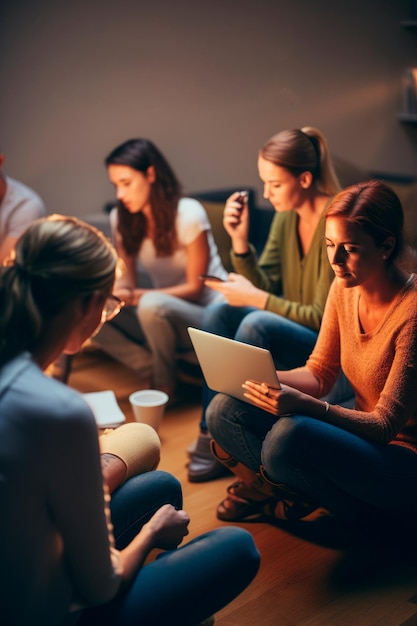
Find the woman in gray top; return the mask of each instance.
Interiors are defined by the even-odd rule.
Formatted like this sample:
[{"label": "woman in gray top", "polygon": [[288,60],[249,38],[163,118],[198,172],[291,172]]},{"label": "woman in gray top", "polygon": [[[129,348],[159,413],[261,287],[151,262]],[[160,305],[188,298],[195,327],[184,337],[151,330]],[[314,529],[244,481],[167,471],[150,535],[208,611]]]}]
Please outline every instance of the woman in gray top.
[{"label": "woman in gray top", "polygon": [[[42,372],[62,352],[74,354],[91,334],[120,310],[121,304],[112,294],[117,255],[109,242],[98,231],[73,217],[53,216],[34,222],[16,243],[15,258],[0,269],[0,552],[3,557],[0,578],[0,603],[3,624],[44,626],[78,622],[88,624],[172,623],[177,615],[182,624],[197,624],[231,601],[256,575],[260,558],[249,533],[239,528],[215,530],[177,549],[188,532],[189,517],[183,509],[180,483],[167,472],[154,471],[129,479],[110,496],[101,471],[96,422],[90,409],[80,394]],[[153,547],[167,550],[157,559],[143,565]]]}]

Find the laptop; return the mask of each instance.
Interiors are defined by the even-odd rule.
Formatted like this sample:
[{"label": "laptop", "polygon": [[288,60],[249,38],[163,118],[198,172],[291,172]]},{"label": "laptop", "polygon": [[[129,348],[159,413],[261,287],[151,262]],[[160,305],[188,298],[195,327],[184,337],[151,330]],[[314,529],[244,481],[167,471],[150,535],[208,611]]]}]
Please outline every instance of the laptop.
[{"label": "laptop", "polygon": [[271,353],[266,349],[227,338],[192,327],[188,327],[188,332],[205,379],[207,386],[212,390],[226,394],[242,401],[249,402],[244,396],[242,385],[245,381],[251,379],[259,382],[263,382],[275,388],[280,388],[280,385]]}]

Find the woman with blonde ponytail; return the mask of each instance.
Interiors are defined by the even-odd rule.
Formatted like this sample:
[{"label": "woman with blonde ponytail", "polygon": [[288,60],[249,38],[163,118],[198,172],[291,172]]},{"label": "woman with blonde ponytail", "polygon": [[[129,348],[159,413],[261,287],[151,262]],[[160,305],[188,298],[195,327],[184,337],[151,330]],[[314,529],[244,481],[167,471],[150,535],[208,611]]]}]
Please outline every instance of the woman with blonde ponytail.
[{"label": "woman with blonde ponytail", "polygon": [[[324,307],[333,276],[323,243],[325,211],[332,198],[340,189],[324,135],[316,128],[304,127],[300,129],[284,130],[268,139],[258,152],[258,172],[264,186],[264,198],[270,202],[276,211],[265,247],[259,259],[249,240],[249,211],[247,203],[239,204],[239,192],[234,193],[225,204],[223,224],[232,241],[231,258],[235,272],[230,274],[227,282],[206,281],[206,285],[223,295],[227,303],[212,303],[205,311],[202,328],[213,333],[262,347],[271,350],[277,369],[289,369],[303,364],[313,349],[321,323]],[[224,474],[224,468],[213,457],[209,448],[210,440],[205,418],[205,411],[214,393],[203,387],[203,410],[200,425],[200,434],[188,468],[189,481],[200,482],[210,480]]]},{"label": "woman with blonde ponytail", "polygon": [[[258,571],[259,555],[249,533],[240,528],[218,529],[176,549],[188,533],[189,516],[183,509],[180,481],[164,471],[152,471],[159,460],[159,438],[149,425],[128,423],[119,428],[142,427],[136,449],[144,473],[123,464],[124,437],[108,435],[100,447],[94,415],[81,394],[42,372],[61,353],[75,354],[90,335],[119,312],[123,304],[112,293],[117,262],[115,250],[100,232],[77,219],[56,215],[34,222],[16,243],[15,254],[0,270],[0,551],[2,562],[0,577],[0,600],[2,623],[16,626],[82,624],[114,625],[178,623],[196,625],[224,606],[246,587]],[[144,565],[153,548],[168,551]],[[116,467],[118,475],[109,480],[109,467]]]}]

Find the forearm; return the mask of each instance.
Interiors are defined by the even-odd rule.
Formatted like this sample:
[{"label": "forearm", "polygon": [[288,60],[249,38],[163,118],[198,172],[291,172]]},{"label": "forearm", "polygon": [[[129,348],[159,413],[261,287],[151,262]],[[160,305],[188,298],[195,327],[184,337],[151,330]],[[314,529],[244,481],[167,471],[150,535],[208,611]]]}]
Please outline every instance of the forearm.
[{"label": "forearm", "polygon": [[250,249],[249,244],[248,237],[244,235],[233,235],[231,237],[232,249],[234,254],[239,255],[244,255],[248,253]]},{"label": "forearm", "polygon": [[332,410],[331,405],[327,402],[313,396],[307,393],[303,393],[301,397],[300,396],[299,406],[297,406],[297,410],[300,414],[307,415],[310,417],[324,421],[328,421],[329,412]]},{"label": "forearm", "polygon": [[265,304],[265,309],[270,312],[281,316],[291,321],[317,332],[319,331],[323,315],[324,307],[319,303],[314,302],[310,304],[303,304],[299,302],[292,301],[269,292],[267,300]]},{"label": "forearm", "polygon": [[283,383],[315,398],[319,397],[320,386],[319,382],[315,376],[305,367],[305,366],[285,371],[277,371],[279,380]]},{"label": "forearm", "polygon": [[122,578],[124,582],[129,582],[135,574],[142,566],[146,558],[152,549],[157,548],[165,550],[174,550],[188,533],[189,515],[183,510],[176,510],[172,504],[165,504],[157,510],[132,541],[125,549],[121,551],[121,562],[123,571]]},{"label": "forearm", "polygon": [[272,268],[264,268],[259,265],[255,249],[252,244],[249,244],[249,253],[243,256],[239,256],[232,250],[230,254],[231,261],[235,272],[247,278],[253,285],[269,294],[275,294],[280,293],[281,289],[280,284],[280,275],[277,264],[275,264],[272,272]]},{"label": "forearm", "polygon": [[149,530],[149,527],[145,524],[129,545],[120,552],[120,562],[122,570],[122,581],[124,586],[129,583],[137,572],[143,565],[148,555],[154,547],[152,534]]},{"label": "forearm", "polygon": [[161,293],[165,293],[187,301],[194,302],[198,301],[200,295],[203,287],[203,282],[198,277],[198,282],[186,282],[175,285],[170,286],[159,290]]},{"label": "forearm", "polygon": [[[194,302],[198,301],[201,290],[201,284],[194,286],[187,283],[180,284],[169,287],[156,290],[161,293],[165,293],[187,301]],[[116,294],[124,300],[128,306],[137,306],[142,296],[149,291],[154,291],[154,289],[143,289],[138,287],[133,289],[128,290],[120,295]]]}]

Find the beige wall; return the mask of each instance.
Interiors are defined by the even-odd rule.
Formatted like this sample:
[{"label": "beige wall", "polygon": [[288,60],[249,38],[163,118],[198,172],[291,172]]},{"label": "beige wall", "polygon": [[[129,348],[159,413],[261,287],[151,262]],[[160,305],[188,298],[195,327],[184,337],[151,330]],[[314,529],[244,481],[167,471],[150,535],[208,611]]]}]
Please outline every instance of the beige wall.
[{"label": "beige wall", "polygon": [[7,156],[7,172],[31,185],[43,196],[50,210],[82,215],[97,210],[113,195],[102,164],[104,156],[121,141],[137,135],[153,139],[170,160],[188,191],[228,186],[259,185],[256,168],[257,148],[272,134],[283,128],[314,124],[323,130],[334,153],[367,168],[404,174],[417,174],[417,126],[401,125],[395,117],[401,105],[400,78],[403,68],[417,63],[417,32],[400,27],[400,20],[409,16],[408,0],[192,0],[3,0],[0,17],[0,105],[1,119],[0,142]]}]

